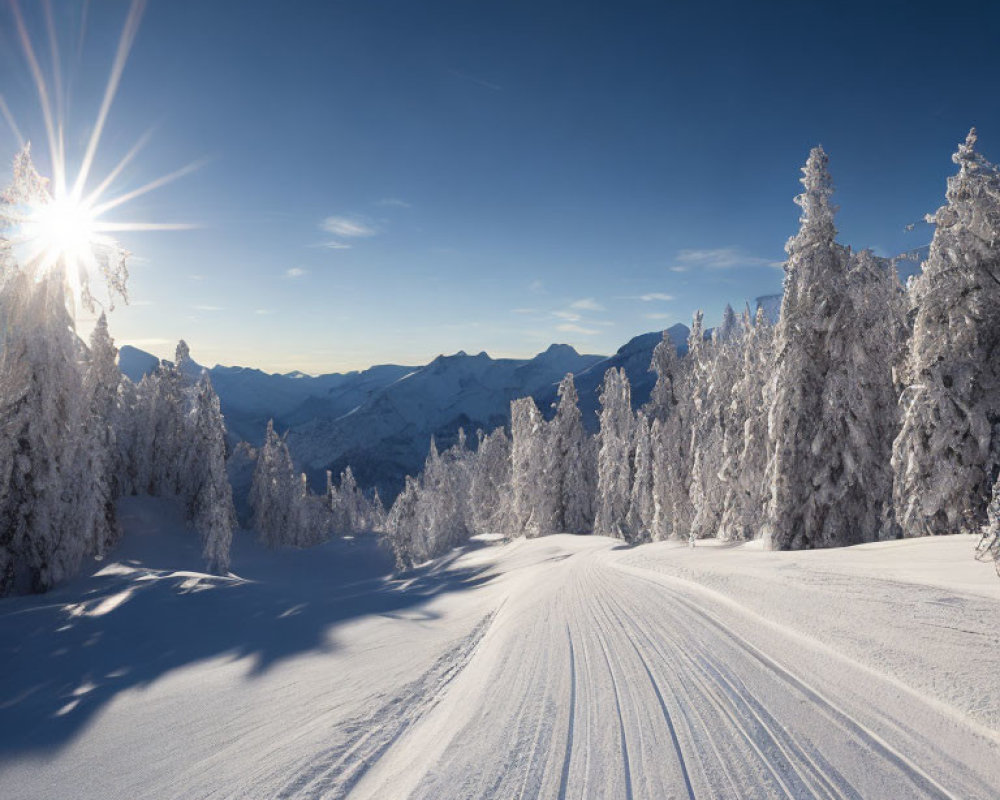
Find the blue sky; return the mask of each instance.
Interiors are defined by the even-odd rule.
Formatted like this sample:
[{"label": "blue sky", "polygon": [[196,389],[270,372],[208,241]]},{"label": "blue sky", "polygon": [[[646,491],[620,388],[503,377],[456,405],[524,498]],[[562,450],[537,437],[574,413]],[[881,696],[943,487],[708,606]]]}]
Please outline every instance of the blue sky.
[{"label": "blue sky", "polygon": [[[314,372],[361,368],[378,362],[419,363],[455,350],[527,357],[560,340],[587,352],[609,353],[638,333],[688,321],[697,307],[717,322],[723,306],[780,290],[783,243],[796,231],[799,169],[813,144],[825,145],[838,191],[840,240],[888,255],[927,243],[932,231],[918,220],[941,204],[955,146],[975,123],[985,155],[1000,159],[999,14],[989,4],[963,3],[962,12],[942,12],[939,4],[470,2],[173,2],[150,0],[102,140],[97,172],[108,171],[150,126],[153,138],[116,184],[124,191],[203,158],[201,169],[122,208],[119,219],[198,223],[198,230],[122,235],[132,252],[132,304],[109,317],[114,336],[166,356],[183,336],[199,361]],[[94,1],[81,26],[81,3],[53,3],[69,91],[69,151],[82,156],[128,4]],[[7,10],[0,13],[0,91],[45,168],[41,113]],[[37,4],[22,3],[37,47],[45,54],[45,24]],[[0,153],[15,154],[17,141],[0,127]]]}]

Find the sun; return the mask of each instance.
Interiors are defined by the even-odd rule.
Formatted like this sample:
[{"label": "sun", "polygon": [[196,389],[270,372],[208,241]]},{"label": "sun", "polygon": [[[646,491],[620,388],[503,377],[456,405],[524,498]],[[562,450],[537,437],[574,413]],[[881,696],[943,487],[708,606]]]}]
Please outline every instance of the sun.
[{"label": "sun", "polygon": [[23,147],[15,160],[13,185],[0,196],[0,250],[14,255],[16,263],[40,279],[55,275],[63,278],[77,308],[82,305],[93,311],[95,300],[90,291],[91,278],[102,277],[107,287],[112,309],[116,294],[127,300],[126,293],[128,251],[111,234],[130,231],[183,230],[198,226],[182,223],[122,222],[104,218],[109,212],[200,167],[200,161],[121,194],[109,197],[109,190],[148,140],[149,134],[144,135],[95,188],[86,191],[100,141],[145,4],[143,0],[132,0],[118,45],[100,107],[76,174],[70,178],[65,147],[66,133],[61,115],[64,102],[58,43],[50,18],[48,27],[54,98],[16,0],[11,5],[23,51],[38,93],[48,145],[51,179],[40,176],[32,163],[30,143],[23,138],[4,100],[0,95],[0,112]]},{"label": "sun", "polygon": [[62,264],[68,270],[91,269],[95,247],[107,244],[107,237],[102,237],[96,230],[97,221],[93,208],[81,199],[70,194],[52,196],[29,210],[22,220],[22,233],[26,246],[35,251],[44,269],[56,264]]}]

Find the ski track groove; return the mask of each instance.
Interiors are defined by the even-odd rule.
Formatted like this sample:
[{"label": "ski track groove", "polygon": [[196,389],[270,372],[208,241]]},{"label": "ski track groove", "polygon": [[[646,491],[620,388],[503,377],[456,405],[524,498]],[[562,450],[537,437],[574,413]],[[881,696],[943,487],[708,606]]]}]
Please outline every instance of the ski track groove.
[{"label": "ski track groove", "polygon": [[850,715],[805,682],[794,675],[740,636],[713,614],[684,597],[676,590],[660,581],[637,575],[635,576],[657,587],[668,596],[723,635],[728,641],[747,654],[812,702],[814,706],[847,732],[866,741],[871,748],[877,751],[888,761],[892,763],[916,786],[932,797],[958,800],[935,780],[886,742],[878,734]]},{"label": "ski track groove", "polygon": [[566,744],[561,773],[558,794],[559,800],[566,800],[566,795],[573,747],[575,710],[576,704],[576,687],[577,681],[575,656],[572,633],[568,620],[565,626],[569,656],[570,690],[568,721],[566,736]]}]

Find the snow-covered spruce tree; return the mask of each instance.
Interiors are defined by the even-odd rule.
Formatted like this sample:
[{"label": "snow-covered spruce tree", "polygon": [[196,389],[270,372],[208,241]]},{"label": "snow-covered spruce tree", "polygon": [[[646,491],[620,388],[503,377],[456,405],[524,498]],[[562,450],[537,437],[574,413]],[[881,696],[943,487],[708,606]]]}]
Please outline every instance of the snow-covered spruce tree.
[{"label": "snow-covered spruce tree", "polygon": [[[766,388],[769,382],[774,355],[774,328],[768,322],[764,309],[760,307],[757,311],[754,324],[745,331],[742,341],[742,369],[733,388],[731,406],[734,423],[727,431],[723,476],[725,487],[724,507],[719,526],[719,537],[728,540],[754,539],[761,532],[767,501],[768,418]],[[744,422],[739,430],[739,420]]]},{"label": "snow-covered spruce tree", "polygon": [[649,419],[664,421],[673,413],[677,404],[676,390],[680,369],[680,364],[674,344],[666,329],[662,335],[662,339],[654,348],[649,371],[656,372],[657,378],[645,410]]},{"label": "snow-covered spruce tree", "polygon": [[766,541],[772,549],[793,549],[847,545],[876,539],[882,531],[870,509],[883,506],[880,488],[868,485],[868,477],[857,470],[857,459],[845,443],[862,438],[859,432],[875,424],[865,416],[876,413],[869,396],[849,405],[844,401],[859,382],[858,370],[879,369],[876,365],[856,363],[852,357],[864,336],[851,300],[848,281],[850,251],[835,243],[834,208],[829,200],[833,190],[824,150],[814,147],[803,170],[805,191],[795,199],[803,210],[800,232],[788,242],[784,296],[776,336],[777,353],[769,425],[772,454],[769,470],[770,500]]},{"label": "snow-covered spruce tree", "polygon": [[593,500],[595,489],[594,465],[591,460],[591,451],[578,406],[578,397],[572,374],[566,374],[558,388],[559,401],[556,412],[548,427],[546,478],[554,500],[553,529],[557,532],[584,533],[591,531],[593,523]]},{"label": "snow-covered spruce tree", "polygon": [[599,399],[601,405],[600,418],[599,447],[597,458],[597,491],[594,533],[621,539],[630,542],[635,541],[635,533],[629,526],[627,517],[630,503],[633,472],[632,453],[634,416],[631,408],[630,385],[624,369],[611,368],[605,374]]},{"label": "snow-covered spruce tree", "polygon": [[851,310],[851,345],[846,349],[844,368],[846,380],[838,384],[840,391],[836,402],[847,414],[846,435],[842,441],[845,473],[851,476],[846,496],[856,525],[874,539],[898,538],[900,530],[895,520],[893,497],[892,447],[899,430],[898,395],[892,374],[907,334],[905,296],[893,263],[889,260],[876,258],[870,250],[864,250],[852,255],[849,263],[848,288]]},{"label": "snow-covered spruce tree", "polygon": [[121,376],[116,361],[117,351],[109,334],[106,317],[102,312],[91,335],[89,356],[83,380],[84,420],[79,455],[83,462],[79,468],[85,478],[85,490],[80,507],[80,524],[88,531],[92,540],[91,549],[95,555],[102,556],[117,542],[121,535],[114,502],[122,493],[116,436],[116,424],[119,417],[119,387]]},{"label": "snow-covered spruce tree", "polygon": [[399,495],[389,511],[382,540],[394,554],[396,568],[400,570],[410,568],[428,559],[425,536],[420,513],[420,489],[419,480],[410,476],[406,476],[404,489]]},{"label": "snow-covered spruce tree", "polygon": [[546,474],[547,458],[547,426],[531,396],[511,401],[511,464],[513,535],[537,536],[553,532],[555,511],[554,492]]},{"label": "snow-covered spruce tree", "polygon": [[44,591],[76,571],[85,555],[93,553],[93,531],[80,526],[76,513],[81,491],[90,485],[89,477],[80,471],[86,463],[86,438],[82,436],[86,417],[79,361],[82,356],[65,303],[65,292],[61,277],[53,272],[39,279],[28,271],[18,270],[4,277],[2,303],[5,325],[0,363],[0,424],[2,428],[0,464],[0,585],[2,592]]},{"label": "snow-covered spruce tree", "polygon": [[230,546],[236,517],[231,488],[226,469],[225,428],[218,398],[206,371],[201,377],[195,389],[195,398],[193,410],[189,418],[188,449],[184,479],[184,497],[188,518],[200,535],[203,546],[203,555],[209,571],[221,574],[228,573]]},{"label": "snow-covered spruce tree", "polygon": [[510,529],[511,510],[510,506],[511,490],[511,448],[510,441],[503,427],[498,427],[488,436],[479,431],[479,444],[473,460],[470,475],[470,503],[473,529],[475,533],[508,533]]},{"label": "snow-covered spruce tree", "polygon": [[384,511],[379,500],[379,511],[375,508],[359,487],[350,466],[347,466],[340,475],[339,487],[334,485],[331,472],[327,470],[326,507],[329,512],[329,526],[332,533],[340,535],[351,535],[375,530],[384,520]]},{"label": "snow-covered spruce tree", "polygon": [[270,547],[288,545],[301,547],[316,543],[321,536],[321,531],[310,527],[316,520],[303,507],[308,499],[308,492],[303,492],[302,476],[296,474],[285,439],[276,433],[273,426],[273,421],[269,421],[264,442],[259,451],[250,494],[250,502],[253,515],[253,525],[261,542]]},{"label": "snow-covered spruce tree", "polygon": [[633,477],[629,507],[626,520],[628,529],[632,532],[634,541],[648,541],[652,539],[656,521],[656,507],[654,497],[653,452],[653,441],[650,423],[646,415],[640,411],[633,429]]},{"label": "snow-covered spruce tree", "polygon": [[936,226],[928,258],[911,288],[915,317],[906,372],[909,381],[901,397],[902,426],[893,448],[894,496],[897,519],[906,536],[971,532],[986,524],[990,490],[1000,459],[1000,436],[996,435],[1000,417],[1000,177],[996,168],[975,150],[976,134],[974,128],[953,157],[960,171],[948,179],[946,203],[930,219]]}]

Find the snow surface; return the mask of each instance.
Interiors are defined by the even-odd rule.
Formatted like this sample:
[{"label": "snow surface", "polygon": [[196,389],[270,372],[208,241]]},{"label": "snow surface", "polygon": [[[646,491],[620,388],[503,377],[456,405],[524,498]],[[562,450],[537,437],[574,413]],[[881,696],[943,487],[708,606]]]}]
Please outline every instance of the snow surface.
[{"label": "snow surface", "polygon": [[388,576],[390,558],[365,537],[300,551],[265,551],[242,532],[234,541],[232,577],[201,574],[197,539],[165,501],[129,498],[120,505],[127,536],[111,562],[47,595],[0,600],[0,798],[221,798],[717,797],[990,798],[1000,784],[1000,634],[995,623],[1000,585],[991,566],[972,560],[972,537],[921,539],[812,552],[770,553],[758,547],[658,544],[629,548],[605,538],[562,535],[505,544],[484,541],[399,577]]}]

